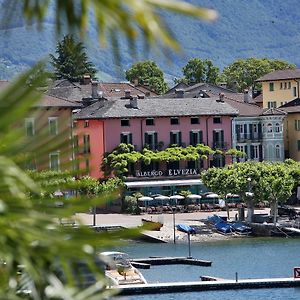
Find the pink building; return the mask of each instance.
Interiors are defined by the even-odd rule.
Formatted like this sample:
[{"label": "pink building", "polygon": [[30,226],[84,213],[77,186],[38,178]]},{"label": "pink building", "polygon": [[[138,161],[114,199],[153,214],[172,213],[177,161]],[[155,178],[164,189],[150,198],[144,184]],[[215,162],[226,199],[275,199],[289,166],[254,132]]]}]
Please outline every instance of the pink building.
[{"label": "pink building", "polygon": [[[171,98],[163,99],[159,98],[139,99],[130,96],[130,99],[100,100],[82,109],[75,117],[77,124],[77,132],[79,139],[79,145],[83,145],[84,152],[89,155],[83,162],[86,168],[90,168],[90,175],[97,178],[104,177],[100,170],[104,152],[110,152],[121,143],[127,143],[135,145],[136,150],[140,150],[146,145],[151,149],[163,149],[172,144],[183,146],[194,145],[202,143],[211,147],[226,150],[232,147],[232,136],[231,121],[239,112],[218,97],[210,98]],[[131,172],[131,176],[143,176],[149,174],[149,168],[155,168],[158,172],[162,167],[170,176],[195,175],[202,169],[212,165],[222,166],[226,163],[230,163],[230,158],[224,156],[211,158],[206,162],[174,162],[167,165],[153,166],[135,166]],[[152,173],[160,176],[164,173]]]}]

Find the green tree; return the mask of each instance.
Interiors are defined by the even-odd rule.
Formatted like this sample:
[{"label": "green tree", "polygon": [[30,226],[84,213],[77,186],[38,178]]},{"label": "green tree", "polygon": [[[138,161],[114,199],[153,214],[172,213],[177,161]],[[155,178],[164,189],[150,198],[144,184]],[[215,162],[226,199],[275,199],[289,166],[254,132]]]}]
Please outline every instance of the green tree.
[{"label": "green tree", "polygon": [[190,85],[203,82],[204,83],[210,83],[214,84],[216,83],[219,76],[219,68],[213,65],[212,61],[207,59],[203,60],[199,58],[194,58],[189,60],[187,64],[183,67],[182,71],[183,71],[184,78]]},{"label": "green tree", "polygon": [[224,79],[227,84],[228,88],[236,89],[240,92],[243,92],[243,90],[252,87],[253,89],[260,88],[255,81],[260,77],[269,73],[276,70],[295,68],[295,65],[289,63],[285,61],[277,60],[273,60],[265,58],[261,59],[255,58],[248,58],[246,59],[239,59],[234,62],[225,68],[222,74],[222,78]]},{"label": "green tree", "polygon": [[153,90],[160,94],[163,94],[167,89],[168,88],[166,82],[165,84],[163,73],[159,67],[158,67],[154,61],[147,60],[145,61],[138,62],[129,68],[126,72],[126,79],[133,83],[134,83],[135,80],[138,80],[139,84],[148,86]]},{"label": "green tree", "polygon": [[89,75],[93,78],[96,73],[96,70],[92,63],[88,61],[88,58],[83,43],[79,41],[76,41],[73,35],[66,35],[62,41],[58,42],[56,50],[57,57],[51,54],[50,55],[51,63],[55,70],[55,79],[67,79],[73,82],[77,82],[83,79],[83,75]]}]

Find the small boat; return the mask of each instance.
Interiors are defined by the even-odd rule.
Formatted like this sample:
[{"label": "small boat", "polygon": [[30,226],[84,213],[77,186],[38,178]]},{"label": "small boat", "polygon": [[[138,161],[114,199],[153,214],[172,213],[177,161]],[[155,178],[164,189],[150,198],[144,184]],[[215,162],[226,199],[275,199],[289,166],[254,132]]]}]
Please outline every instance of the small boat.
[{"label": "small boat", "polygon": [[149,225],[149,230],[156,231],[160,231],[160,228],[164,225],[160,222],[158,222],[142,218],[142,223],[146,225]]},{"label": "small boat", "polygon": [[221,217],[219,216],[214,214],[213,216],[208,216],[207,218],[207,222],[210,224],[214,225],[218,223],[226,221]]},{"label": "small boat", "polygon": [[244,235],[248,235],[252,233],[252,228],[243,224],[239,222],[234,222],[236,223],[232,223],[231,225],[235,233],[236,232],[237,234]]},{"label": "small boat", "polygon": [[196,230],[192,227],[188,225],[184,224],[178,224],[177,226],[176,224],[176,228],[180,231],[190,234],[195,234],[196,232]]},{"label": "small boat", "polygon": [[224,222],[220,222],[216,224],[215,223],[215,227],[217,231],[223,234],[231,234],[233,233],[233,229],[230,223],[229,225],[228,223],[223,221]]},{"label": "small boat", "polygon": [[103,252],[99,254],[103,257],[107,257],[106,262],[106,266],[105,275],[109,280],[112,285],[116,286],[134,284],[146,284],[147,282],[141,272],[132,265],[129,258],[128,254],[120,252],[116,252],[112,251],[113,252]]}]

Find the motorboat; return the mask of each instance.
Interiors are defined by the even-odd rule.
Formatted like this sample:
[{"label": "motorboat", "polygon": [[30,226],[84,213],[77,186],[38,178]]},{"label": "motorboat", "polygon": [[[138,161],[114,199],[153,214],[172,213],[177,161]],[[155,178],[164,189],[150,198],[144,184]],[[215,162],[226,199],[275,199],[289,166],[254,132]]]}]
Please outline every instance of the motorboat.
[{"label": "motorboat", "polygon": [[99,254],[105,259],[106,264],[105,275],[108,279],[111,285],[116,286],[122,285],[137,284],[146,284],[147,282],[141,272],[131,264],[128,254],[120,252],[110,251],[112,252],[103,252]]},{"label": "motorboat", "polygon": [[216,230],[221,233],[224,234],[231,234],[233,233],[233,229],[231,225],[231,224],[228,223],[223,221],[223,222],[216,223],[215,226]]}]

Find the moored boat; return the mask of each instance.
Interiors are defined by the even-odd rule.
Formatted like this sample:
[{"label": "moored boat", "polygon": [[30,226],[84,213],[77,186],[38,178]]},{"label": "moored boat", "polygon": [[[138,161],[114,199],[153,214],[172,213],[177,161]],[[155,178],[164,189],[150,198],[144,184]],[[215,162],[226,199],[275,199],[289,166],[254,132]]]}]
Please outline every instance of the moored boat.
[{"label": "moored boat", "polygon": [[158,222],[142,218],[142,223],[146,225],[149,225],[149,229],[155,231],[160,231],[160,228],[164,225],[160,222]]},{"label": "moored boat", "polygon": [[147,282],[141,272],[133,266],[130,261],[129,256],[125,253],[111,251],[113,252],[102,252],[101,255],[107,257],[107,263],[105,272],[105,276],[111,281],[112,285],[119,286],[119,285],[140,284],[146,284]]},{"label": "moored boat", "polygon": [[180,224],[176,225],[176,228],[180,231],[190,234],[195,234],[196,232],[194,228],[188,225],[184,224]]}]

